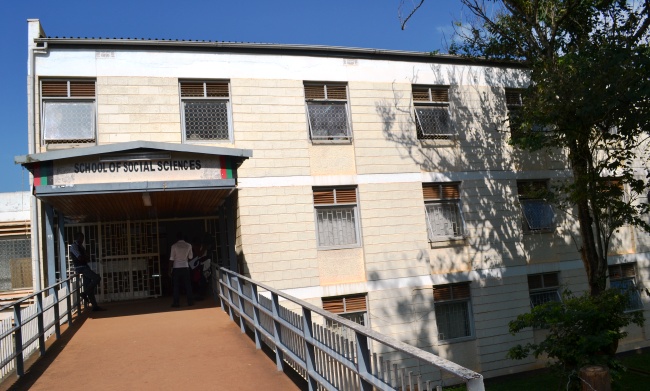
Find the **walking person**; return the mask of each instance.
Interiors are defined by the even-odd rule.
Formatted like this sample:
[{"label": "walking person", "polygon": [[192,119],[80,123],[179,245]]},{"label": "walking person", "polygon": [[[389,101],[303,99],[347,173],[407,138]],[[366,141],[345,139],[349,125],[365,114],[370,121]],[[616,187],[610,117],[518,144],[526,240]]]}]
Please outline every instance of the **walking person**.
[{"label": "walking person", "polygon": [[70,246],[70,253],[76,273],[80,274],[82,277],[83,292],[81,293],[81,297],[88,302],[90,302],[93,311],[102,311],[106,310],[98,305],[95,296],[95,291],[101,279],[101,277],[88,266],[89,259],[84,246],[84,234],[78,231],[75,235],[75,239]]},{"label": "walking person", "polygon": [[177,242],[171,246],[170,257],[170,264],[173,288],[173,300],[172,307],[180,307],[180,286],[182,282],[185,286],[185,289],[187,297],[187,301],[189,306],[193,305],[193,296],[190,276],[189,259],[193,258],[192,246],[184,240],[182,232],[177,233]]}]

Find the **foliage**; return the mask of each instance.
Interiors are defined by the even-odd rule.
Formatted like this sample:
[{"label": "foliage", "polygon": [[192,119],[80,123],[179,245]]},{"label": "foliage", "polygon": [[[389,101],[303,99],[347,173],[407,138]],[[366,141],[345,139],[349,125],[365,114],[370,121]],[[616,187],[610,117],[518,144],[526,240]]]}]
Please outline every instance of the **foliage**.
[{"label": "foliage", "polygon": [[572,177],[555,188],[557,205],[575,215],[579,225],[578,245],[587,275],[591,294],[597,295],[606,288],[607,254],[616,232],[625,225],[635,225],[650,232],[647,221],[648,201],[642,202],[649,187],[648,131],[650,127],[650,1],[644,0],[462,0],[472,18],[457,24],[457,34],[450,48],[451,53],[496,60],[521,62],[530,72],[530,84],[523,91],[523,108],[510,118],[511,128],[518,129],[511,139],[511,144],[526,150],[564,150]]},{"label": "foliage", "polygon": [[631,324],[642,326],[644,322],[642,311],[625,312],[629,299],[627,295],[616,289],[607,289],[595,297],[586,293],[580,296],[575,296],[569,291],[564,291],[562,302],[550,302],[535,307],[528,313],[520,315],[509,323],[510,333],[515,334],[527,328],[547,329],[547,337],[539,343],[529,343],[512,347],[507,356],[512,359],[522,359],[532,354],[535,358],[548,357],[551,368],[566,376],[575,374],[579,368],[587,364],[605,365],[612,369],[614,374],[622,369],[615,356],[618,341],[628,334],[622,329]]}]

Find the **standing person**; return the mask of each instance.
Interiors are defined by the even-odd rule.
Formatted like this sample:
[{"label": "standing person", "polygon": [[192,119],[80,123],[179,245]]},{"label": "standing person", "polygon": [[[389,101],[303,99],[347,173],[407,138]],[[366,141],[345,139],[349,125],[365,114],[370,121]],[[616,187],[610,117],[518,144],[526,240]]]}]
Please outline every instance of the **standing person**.
[{"label": "standing person", "polygon": [[193,257],[192,246],[184,240],[183,234],[180,231],[177,235],[177,242],[171,246],[170,257],[170,264],[173,287],[173,300],[172,307],[179,307],[180,295],[180,285],[182,281],[185,286],[188,304],[189,306],[193,305],[193,300],[190,276],[190,270],[188,260]]},{"label": "standing person", "polygon": [[75,235],[75,240],[70,246],[70,253],[76,273],[82,275],[83,292],[81,294],[82,298],[90,302],[93,311],[103,311],[106,310],[98,305],[95,296],[95,290],[102,278],[88,266],[89,259],[84,246],[84,234],[78,231]]}]

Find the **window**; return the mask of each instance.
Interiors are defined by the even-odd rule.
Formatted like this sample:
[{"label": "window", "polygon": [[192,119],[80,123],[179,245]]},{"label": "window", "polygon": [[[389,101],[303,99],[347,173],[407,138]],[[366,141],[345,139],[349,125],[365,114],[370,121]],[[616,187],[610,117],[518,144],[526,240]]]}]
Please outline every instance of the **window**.
[{"label": "window", "polygon": [[351,247],[359,245],[358,219],[357,216],[357,199],[356,188],[328,188],[323,189],[314,189],[313,193],[316,217],[318,248],[332,248]]},{"label": "window", "polygon": [[435,241],[461,238],[464,234],[464,225],[460,205],[459,183],[432,183],[430,184],[423,184],[423,195],[425,203],[425,212],[427,227],[428,237],[430,241]]},{"label": "window", "polygon": [[529,181],[518,181],[517,186],[519,203],[522,210],[523,220],[523,228],[525,233],[542,232],[548,232],[553,230],[554,224],[554,213],[551,205],[545,199],[549,196],[547,180],[531,180]]},{"label": "window", "polygon": [[609,266],[610,287],[618,290],[623,294],[628,295],[628,302],[626,308],[627,311],[643,310],[643,304],[639,292],[636,286],[636,282],[635,263],[628,263],[624,264],[621,264]]},{"label": "window", "polygon": [[528,275],[528,283],[531,307],[532,308],[545,303],[554,301],[557,302],[561,301],[559,291],[559,274],[555,272],[553,273],[547,273]]},{"label": "window", "polygon": [[95,80],[41,80],[42,114],[42,136],[44,144],[79,143],[96,143]]},{"label": "window", "polygon": [[472,336],[471,318],[470,283],[459,283],[446,285],[434,286],[434,301],[436,321],[438,329],[438,340],[443,341]]},{"label": "window", "polygon": [[[367,325],[367,305],[366,294],[359,294],[357,295],[335,297],[330,297],[322,298],[323,308],[325,310],[338,315],[359,324],[363,326]],[[327,325],[330,329],[337,326],[334,323],[328,320]]]},{"label": "window", "polygon": [[344,141],[351,140],[351,135],[348,117],[347,88],[345,84],[320,83],[305,83],[304,86],[310,135],[312,141],[335,140]]},{"label": "window", "polygon": [[449,108],[449,86],[435,86],[431,87],[425,86],[413,86],[412,92],[414,107],[414,112],[417,134],[418,139],[448,139],[453,136]]},{"label": "window", "polygon": [[519,119],[518,117],[520,113],[523,106],[522,91],[517,89],[506,89],[505,92],[506,102],[506,106],[507,110],[510,129],[512,134],[516,136],[520,130],[517,123]]},{"label": "window", "polygon": [[184,141],[227,141],[231,139],[230,116],[229,85],[228,81],[214,81],[210,82],[192,81],[181,81],[180,90],[182,109],[182,120],[184,132]]}]

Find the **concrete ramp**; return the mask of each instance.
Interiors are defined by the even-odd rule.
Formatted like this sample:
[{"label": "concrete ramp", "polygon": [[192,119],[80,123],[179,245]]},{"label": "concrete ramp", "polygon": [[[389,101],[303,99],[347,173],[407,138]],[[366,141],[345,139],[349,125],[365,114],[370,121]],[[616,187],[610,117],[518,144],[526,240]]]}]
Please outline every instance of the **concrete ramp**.
[{"label": "concrete ramp", "polygon": [[300,389],[282,372],[278,372],[274,362],[264,352],[255,349],[254,344],[210,298],[189,307],[170,308],[171,298],[163,298],[129,302],[108,303],[104,305],[109,311],[95,312],[85,311],[54,345],[49,348],[45,356],[32,365],[24,376],[12,385],[10,380],[0,385],[0,389],[64,390],[189,390],[193,389],[214,390],[296,390]]}]

